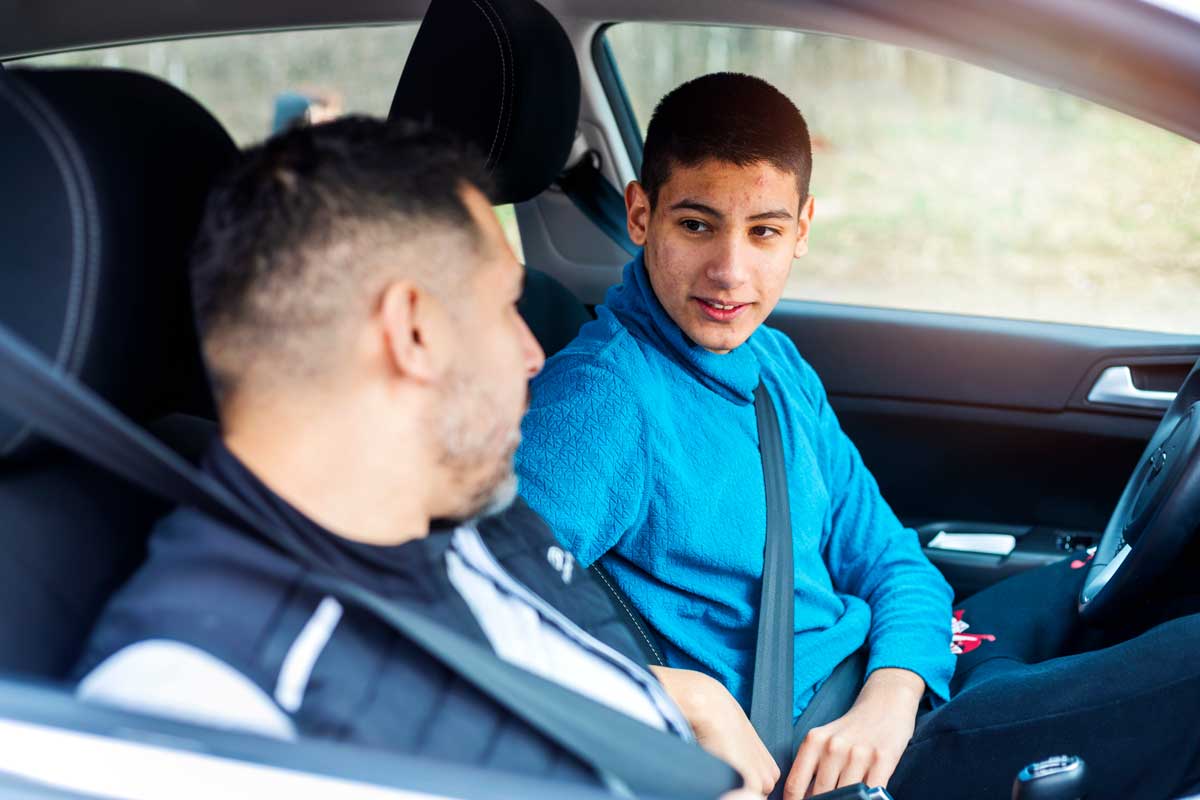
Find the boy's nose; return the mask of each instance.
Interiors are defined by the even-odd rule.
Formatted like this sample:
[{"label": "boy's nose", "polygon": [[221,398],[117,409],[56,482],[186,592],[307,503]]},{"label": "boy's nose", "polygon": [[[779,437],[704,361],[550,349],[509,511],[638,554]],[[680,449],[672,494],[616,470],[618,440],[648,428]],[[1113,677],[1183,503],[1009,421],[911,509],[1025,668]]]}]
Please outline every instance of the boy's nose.
[{"label": "boy's nose", "polygon": [[706,277],[713,283],[721,288],[730,289],[738,286],[746,282],[750,267],[748,261],[752,255],[748,248],[743,246],[739,237],[724,237],[715,247],[706,269]]}]

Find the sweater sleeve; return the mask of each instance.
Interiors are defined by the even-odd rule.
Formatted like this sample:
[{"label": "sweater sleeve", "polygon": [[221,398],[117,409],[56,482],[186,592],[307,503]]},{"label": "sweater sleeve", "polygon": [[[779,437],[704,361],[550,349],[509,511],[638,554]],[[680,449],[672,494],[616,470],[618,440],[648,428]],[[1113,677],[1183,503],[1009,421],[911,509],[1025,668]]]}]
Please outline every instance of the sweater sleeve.
[{"label": "sweater sleeve", "polygon": [[575,360],[553,359],[533,383],[531,405],[522,425],[523,440],[516,459],[521,494],[529,505],[546,520],[560,542],[585,566],[589,566],[615,545],[645,515],[647,448],[642,417],[635,398],[624,381],[607,369]]},{"label": "sweater sleeve", "polygon": [[939,571],[923,555],[916,532],[903,526],[885,500],[855,446],[840,427],[820,380],[812,367],[801,361],[803,390],[812,404],[815,427],[814,444],[830,496],[830,510],[822,536],[822,553],[836,589],[864,599],[871,608],[868,672],[887,667],[905,668],[919,675],[934,694],[946,700],[956,660],[950,650],[952,590]]}]

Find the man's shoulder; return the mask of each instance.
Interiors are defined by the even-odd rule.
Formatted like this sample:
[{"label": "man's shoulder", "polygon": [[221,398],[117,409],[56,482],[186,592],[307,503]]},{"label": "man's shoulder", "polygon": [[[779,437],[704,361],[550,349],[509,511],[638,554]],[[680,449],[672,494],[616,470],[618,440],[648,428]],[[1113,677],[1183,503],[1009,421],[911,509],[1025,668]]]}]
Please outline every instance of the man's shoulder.
[{"label": "man's shoulder", "polygon": [[94,627],[76,672],[81,676],[122,648],[143,640],[161,638],[191,643],[236,664],[242,660],[237,656],[271,624],[271,619],[303,574],[302,568],[266,545],[192,508],[179,508],[158,522],[151,532],[146,560],[112,597]]},{"label": "man's shoulder", "polygon": [[553,605],[559,605],[556,600],[567,594],[573,594],[580,584],[576,579],[581,570],[571,554],[562,548],[546,521],[519,496],[512,505],[503,512],[481,520],[476,527],[486,546],[507,571]]},{"label": "man's shoulder", "polygon": [[546,546],[555,544],[556,540],[546,521],[521,498],[517,497],[509,507],[501,512],[481,519],[476,526],[481,537],[491,551],[498,559],[503,560],[509,553],[541,550]]},{"label": "man's shoulder", "polygon": [[588,633],[640,664],[645,656],[611,603],[611,599],[589,569],[581,565],[566,547],[560,544],[543,518],[519,498],[507,511],[480,521],[477,527],[482,539],[508,573]]},{"label": "man's shoulder", "polygon": [[288,556],[249,533],[238,529],[201,511],[181,506],[159,521],[149,536],[147,558],[130,583],[129,590],[144,585],[144,593],[156,594],[164,582],[174,584],[178,590],[182,579],[184,586],[201,591],[209,590],[208,583],[216,576],[221,584],[232,583],[243,589],[253,586],[264,587],[287,586],[303,575],[304,568]]}]

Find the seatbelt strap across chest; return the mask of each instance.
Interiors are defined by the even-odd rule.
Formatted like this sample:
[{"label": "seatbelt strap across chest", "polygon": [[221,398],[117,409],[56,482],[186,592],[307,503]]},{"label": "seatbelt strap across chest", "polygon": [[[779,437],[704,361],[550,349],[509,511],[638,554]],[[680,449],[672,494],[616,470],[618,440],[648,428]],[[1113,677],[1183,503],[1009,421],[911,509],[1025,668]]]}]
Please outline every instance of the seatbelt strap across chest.
[{"label": "seatbelt strap across chest", "polygon": [[[766,534],[755,660],[752,688],[750,721],[785,776],[790,765],[792,754],[792,718],[794,691],[794,580],[791,517],[782,436],[776,409],[765,384],[760,383],[754,392],[760,454],[762,462],[766,505]],[[783,779],[770,797],[782,796]]]}]

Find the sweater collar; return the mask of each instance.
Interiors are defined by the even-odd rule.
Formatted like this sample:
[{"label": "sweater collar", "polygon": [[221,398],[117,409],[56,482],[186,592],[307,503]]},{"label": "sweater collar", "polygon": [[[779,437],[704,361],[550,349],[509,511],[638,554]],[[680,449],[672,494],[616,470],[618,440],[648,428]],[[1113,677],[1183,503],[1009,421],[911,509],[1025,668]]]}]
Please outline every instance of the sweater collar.
[{"label": "sweater collar", "polygon": [[[622,284],[611,288],[606,295],[605,305],[635,337],[652,346],[685,369],[707,388],[735,402],[753,403],[753,393],[760,380],[760,364],[748,341],[726,354],[715,354],[694,343],[670,317],[659,301],[652,288],[644,262],[643,256],[640,252],[624,269]],[[751,339],[759,334],[756,330]]]}]

